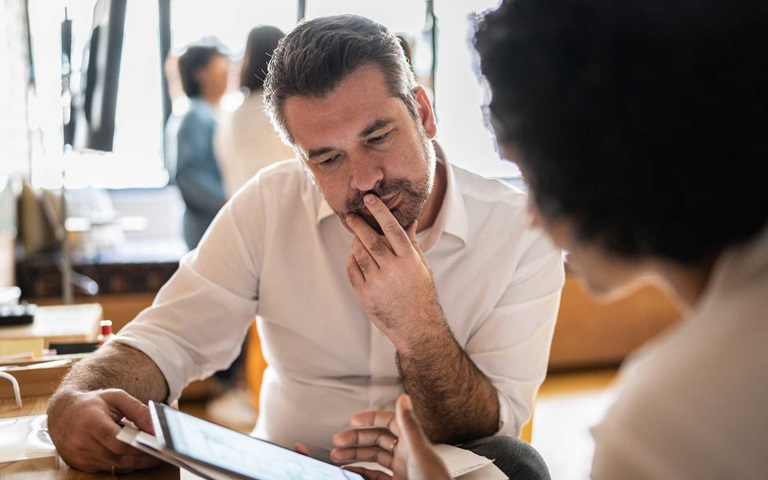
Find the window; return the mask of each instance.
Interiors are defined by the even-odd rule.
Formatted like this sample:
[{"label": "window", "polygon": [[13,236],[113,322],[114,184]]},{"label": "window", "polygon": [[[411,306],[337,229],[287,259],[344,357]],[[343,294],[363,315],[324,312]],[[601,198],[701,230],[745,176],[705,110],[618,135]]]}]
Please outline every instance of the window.
[{"label": "window", "polygon": [[[33,158],[32,180],[35,185],[50,187],[60,185],[63,174],[69,187],[78,187],[88,185],[100,188],[151,187],[166,185],[167,179],[162,157],[162,103],[158,19],[158,8],[155,2],[128,2],[118,89],[113,152],[103,153],[76,151],[64,152],[62,126],[65,105],[70,104],[62,93],[61,24],[65,17],[65,9],[52,8],[46,0],[30,0],[29,5],[30,27],[37,84],[35,103],[38,114],[31,128],[39,134],[40,150]],[[82,68],[84,64],[84,51],[91,34],[95,0],[75,0],[66,3],[66,17],[72,20],[72,72],[70,83],[72,94],[77,94],[82,86]]]},{"label": "window", "polygon": [[[63,153],[60,28],[65,8],[52,8],[47,0],[29,0],[30,28],[37,86],[37,92],[30,105],[33,141],[32,178],[34,185],[58,186],[65,171],[68,187],[91,185],[99,188],[158,187],[169,182],[163,156],[163,126],[161,68],[158,28],[158,6],[156,2],[128,2],[118,96],[114,153]],[[458,2],[434,0],[438,34],[437,70],[434,84],[431,79],[432,47],[427,2],[396,0],[361,2],[357,0],[310,0],[305,3],[308,18],[337,13],[357,13],[370,17],[411,41],[415,70],[422,83],[434,92],[439,139],[453,163],[486,176],[515,177],[519,174],[513,165],[499,160],[492,135],[484,123],[481,110],[486,97],[477,75],[476,60],[471,44],[472,13],[496,6],[493,0],[469,0]],[[299,2],[254,2],[247,0],[186,0],[171,2],[171,51],[177,53],[187,44],[207,36],[216,36],[236,59],[241,57],[248,29],[259,24],[273,24],[288,32],[296,23]],[[73,24],[73,89],[79,89],[84,47],[90,33],[92,13],[96,0],[70,0],[64,4]],[[225,99],[224,108],[233,108],[240,102],[236,76],[232,75],[232,94]]]},{"label": "window", "polygon": [[519,178],[519,170],[511,163],[500,160],[493,135],[483,117],[482,107],[489,99],[485,88],[480,81],[477,56],[471,43],[474,14],[496,6],[499,1],[487,0],[464,0],[460,2],[452,2],[445,0],[435,0],[435,8],[438,21],[438,45],[436,91],[436,113],[438,120],[438,137],[451,162],[466,169],[488,177]]}]

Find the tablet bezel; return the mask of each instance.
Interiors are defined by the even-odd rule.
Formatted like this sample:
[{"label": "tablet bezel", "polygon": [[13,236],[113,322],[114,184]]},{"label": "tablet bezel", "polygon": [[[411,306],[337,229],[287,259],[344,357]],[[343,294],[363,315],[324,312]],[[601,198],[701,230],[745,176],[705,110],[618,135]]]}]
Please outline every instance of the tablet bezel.
[{"label": "tablet bezel", "polygon": [[[203,465],[232,477],[244,480],[262,480],[257,477],[245,475],[241,473],[231,470],[224,466],[213,464],[180,452],[174,447],[173,442],[172,433],[168,426],[165,411],[174,409],[174,413],[195,418],[211,425],[216,428],[228,428],[191,415],[173,408],[165,404],[153,402],[150,399],[149,406],[153,424],[155,428],[155,436],[160,446],[168,453],[181,459]],[[341,471],[342,477],[351,480],[364,480],[364,477],[356,473],[312,457],[306,457],[309,459],[333,467],[337,468]],[[236,433],[245,437],[250,441],[254,441],[269,444],[288,451],[294,454],[304,456],[302,454],[270,442],[233,430]]]}]

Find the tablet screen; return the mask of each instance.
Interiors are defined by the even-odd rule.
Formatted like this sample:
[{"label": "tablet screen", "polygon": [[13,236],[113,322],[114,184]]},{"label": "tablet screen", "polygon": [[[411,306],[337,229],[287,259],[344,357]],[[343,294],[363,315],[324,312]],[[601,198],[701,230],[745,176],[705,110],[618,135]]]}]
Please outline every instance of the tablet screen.
[{"label": "tablet screen", "polygon": [[362,476],[339,467],[207,421],[198,418],[164,405],[150,402],[157,438],[165,448],[182,457],[233,473],[248,479],[291,480],[305,479],[332,480],[363,480]]}]

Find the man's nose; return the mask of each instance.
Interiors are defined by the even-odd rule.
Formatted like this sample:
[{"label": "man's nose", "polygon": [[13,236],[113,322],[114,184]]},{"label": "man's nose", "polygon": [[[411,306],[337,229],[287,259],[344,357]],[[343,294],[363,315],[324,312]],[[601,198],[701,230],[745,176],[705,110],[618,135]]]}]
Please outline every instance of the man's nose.
[{"label": "man's nose", "polygon": [[371,190],[383,179],[384,175],[382,168],[376,162],[369,158],[361,157],[350,162],[351,166],[350,179],[350,186],[359,191],[367,191]]}]

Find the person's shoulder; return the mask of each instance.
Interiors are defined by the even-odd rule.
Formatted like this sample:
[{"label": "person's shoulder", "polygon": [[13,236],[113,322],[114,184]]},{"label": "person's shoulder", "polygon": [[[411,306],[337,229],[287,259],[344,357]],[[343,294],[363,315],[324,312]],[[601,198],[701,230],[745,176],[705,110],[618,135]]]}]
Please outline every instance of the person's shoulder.
[{"label": "person's shoulder", "polygon": [[314,199],[319,194],[314,186],[310,177],[298,159],[287,159],[275,163],[260,170],[235,192],[230,202],[238,214],[250,215],[255,205],[264,205],[269,206],[270,215],[276,215],[300,208],[310,198]]},{"label": "person's shoulder", "polygon": [[210,109],[202,105],[198,102],[193,101],[185,114],[180,118],[179,127],[181,129],[192,127],[200,127],[204,126],[211,127],[215,126],[216,119],[212,114]]},{"label": "person's shoulder", "polygon": [[466,201],[491,204],[502,204],[507,205],[512,208],[517,209],[526,205],[526,193],[511,182],[511,180],[498,178],[487,177],[467,170],[452,164],[449,164],[454,176],[456,188],[459,190]]},{"label": "person's shoulder", "polygon": [[300,160],[293,158],[289,158],[274,163],[258,171],[246,184],[250,188],[264,188],[268,186],[275,188],[285,187],[292,184],[302,186],[310,180],[308,175]]}]

